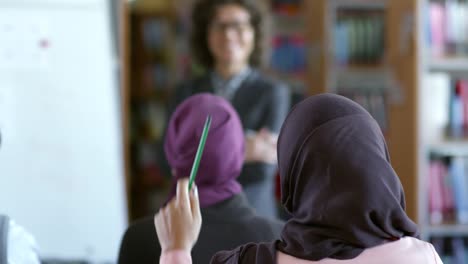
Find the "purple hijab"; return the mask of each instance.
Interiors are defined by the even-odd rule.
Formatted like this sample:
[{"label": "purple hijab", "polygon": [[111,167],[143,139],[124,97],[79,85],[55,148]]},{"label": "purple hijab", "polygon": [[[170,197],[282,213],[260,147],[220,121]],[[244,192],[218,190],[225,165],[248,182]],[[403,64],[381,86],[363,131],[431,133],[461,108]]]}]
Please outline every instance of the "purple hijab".
[{"label": "purple hijab", "polygon": [[175,172],[174,180],[170,198],[175,195],[175,184],[180,177],[189,177],[207,114],[212,116],[211,126],[207,138],[195,182],[198,188],[201,207],[212,205],[241,192],[241,187],[236,179],[240,174],[244,158],[244,135],[242,125],[237,113],[227,100],[204,92],[190,97],[180,104],[172,115],[168,125],[164,147],[166,156],[170,166]]},{"label": "purple hijab", "polygon": [[310,97],[295,106],[288,116],[281,130],[278,141],[278,156],[282,193],[282,205],[292,215],[282,231],[281,240],[272,243],[244,245],[233,251],[220,253],[213,258],[212,263],[276,263],[276,249],[301,259],[316,261],[326,258],[341,259],[353,259],[366,249],[407,236],[417,236],[417,225],[405,214],[405,201],[403,189],[398,177],[392,167],[384,138],[378,125],[368,112],[355,102],[341,96],[330,94],[323,94]]}]

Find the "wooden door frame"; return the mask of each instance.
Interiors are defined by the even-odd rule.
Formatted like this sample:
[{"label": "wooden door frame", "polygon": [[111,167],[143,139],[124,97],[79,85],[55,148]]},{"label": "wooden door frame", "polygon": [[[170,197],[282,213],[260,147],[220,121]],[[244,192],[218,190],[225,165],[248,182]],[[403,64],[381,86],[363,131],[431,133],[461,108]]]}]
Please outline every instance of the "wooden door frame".
[{"label": "wooden door frame", "polygon": [[128,0],[119,0],[117,8],[118,16],[117,22],[118,24],[118,33],[119,60],[120,72],[120,92],[121,118],[122,140],[124,165],[125,185],[127,208],[127,217],[130,221],[132,212],[131,203],[131,181],[130,158],[130,84],[130,24],[130,8]]}]

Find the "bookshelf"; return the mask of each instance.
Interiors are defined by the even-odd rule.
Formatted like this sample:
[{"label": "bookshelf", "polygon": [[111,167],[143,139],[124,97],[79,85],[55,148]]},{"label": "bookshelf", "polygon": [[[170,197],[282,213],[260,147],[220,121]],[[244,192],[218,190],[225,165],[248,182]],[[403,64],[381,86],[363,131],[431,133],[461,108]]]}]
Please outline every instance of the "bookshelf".
[{"label": "bookshelf", "polygon": [[178,20],[174,7],[168,2],[162,1],[134,1],[128,4],[127,19],[129,46],[128,52],[129,56],[128,62],[129,66],[127,111],[128,139],[128,172],[127,189],[129,205],[129,217],[131,221],[145,216],[155,211],[165,200],[169,187],[169,176],[160,163],[159,150],[162,143],[162,137],[165,126],[167,103],[170,97],[172,89],[175,84],[176,68],[176,31]]},{"label": "bookshelf", "polygon": [[417,14],[417,1],[399,0],[384,1],[346,0],[322,0],[318,1],[305,1],[304,9],[307,14],[306,19],[306,36],[309,48],[307,81],[310,94],[329,92],[339,93],[355,100],[369,110],[379,123],[386,138],[391,155],[392,164],[399,176],[406,192],[407,212],[412,219],[418,221],[418,185],[416,176],[418,172],[417,117],[418,101],[417,94],[418,82],[417,39],[413,37],[416,31],[415,19]]},{"label": "bookshelf", "polygon": [[466,203],[468,199],[468,148],[467,125],[466,121],[468,105],[466,94],[468,90],[466,86],[468,77],[468,30],[468,1],[436,0],[421,0],[418,7],[420,15],[419,19],[420,73],[419,97],[420,101],[419,116],[420,123],[419,142],[420,163],[419,178],[419,215],[423,238],[432,242],[445,263],[464,263],[468,262],[465,254],[468,250],[468,207]]}]

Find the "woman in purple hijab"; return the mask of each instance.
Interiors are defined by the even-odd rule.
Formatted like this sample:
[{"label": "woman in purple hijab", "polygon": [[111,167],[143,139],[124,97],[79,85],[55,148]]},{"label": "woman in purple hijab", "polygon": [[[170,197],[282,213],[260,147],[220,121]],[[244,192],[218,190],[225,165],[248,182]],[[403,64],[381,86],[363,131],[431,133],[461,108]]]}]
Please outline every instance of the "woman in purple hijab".
[{"label": "woman in purple hijab", "polygon": [[172,169],[172,173],[174,177],[174,186],[170,199],[175,193],[175,184],[178,179],[189,176],[202,132],[206,116],[211,115],[212,121],[199,167],[196,179],[201,207],[212,205],[241,192],[241,187],[236,179],[239,175],[242,167],[244,156],[244,137],[240,119],[235,111],[227,101],[209,94],[201,94],[184,101],[177,107],[170,120],[167,129],[164,147],[167,160]]},{"label": "woman in purple hijab", "polygon": [[[282,204],[291,215],[291,219],[286,223],[279,240],[267,243],[249,243],[230,251],[224,251],[216,254],[210,262],[214,264],[225,263],[273,264],[278,263],[368,264],[438,264],[442,263],[432,245],[418,239],[417,225],[405,214],[405,201],[403,189],[398,177],[392,168],[385,140],[377,123],[366,110],[354,102],[341,96],[330,94],[322,94],[310,97],[295,106],[288,116],[280,132],[278,143],[278,157],[282,191]],[[156,215],[156,219],[164,218],[169,222],[175,224],[172,210],[167,210]],[[179,253],[187,257],[183,263],[190,263],[190,248],[184,248]],[[165,246],[176,237],[168,235],[160,238],[161,244]],[[167,250],[162,260],[170,259],[172,250]],[[189,217],[186,224],[192,222]]]},{"label": "woman in purple hijab", "polygon": [[[201,93],[188,98],[179,105],[171,116],[167,129],[165,141],[165,152],[173,174],[173,188],[168,200],[176,194],[176,183],[179,179],[188,177],[190,173],[207,115],[211,115],[212,121],[199,167],[195,182],[197,187],[203,221],[199,238],[192,251],[192,256],[195,263],[208,263],[213,255],[220,250],[228,250],[248,242],[265,242],[278,239],[282,228],[284,224],[279,221],[271,220],[258,216],[248,203],[240,185],[237,180],[242,168],[244,157],[244,132],[238,115],[230,103],[221,97],[205,93]],[[148,217],[131,225],[124,235],[120,251],[118,263],[157,263],[161,253],[152,217]]]}]

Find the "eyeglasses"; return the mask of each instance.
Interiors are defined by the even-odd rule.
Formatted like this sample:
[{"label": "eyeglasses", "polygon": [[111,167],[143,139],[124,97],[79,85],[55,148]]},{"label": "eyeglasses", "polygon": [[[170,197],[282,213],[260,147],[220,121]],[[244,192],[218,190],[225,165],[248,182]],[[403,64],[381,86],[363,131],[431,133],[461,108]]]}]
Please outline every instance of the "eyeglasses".
[{"label": "eyeglasses", "polygon": [[231,29],[238,33],[242,33],[252,29],[252,26],[249,21],[232,21],[230,22],[215,22],[211,23],[210,28],[213,31],[219,33],[223,33],[227,31],[229,29]]}]

